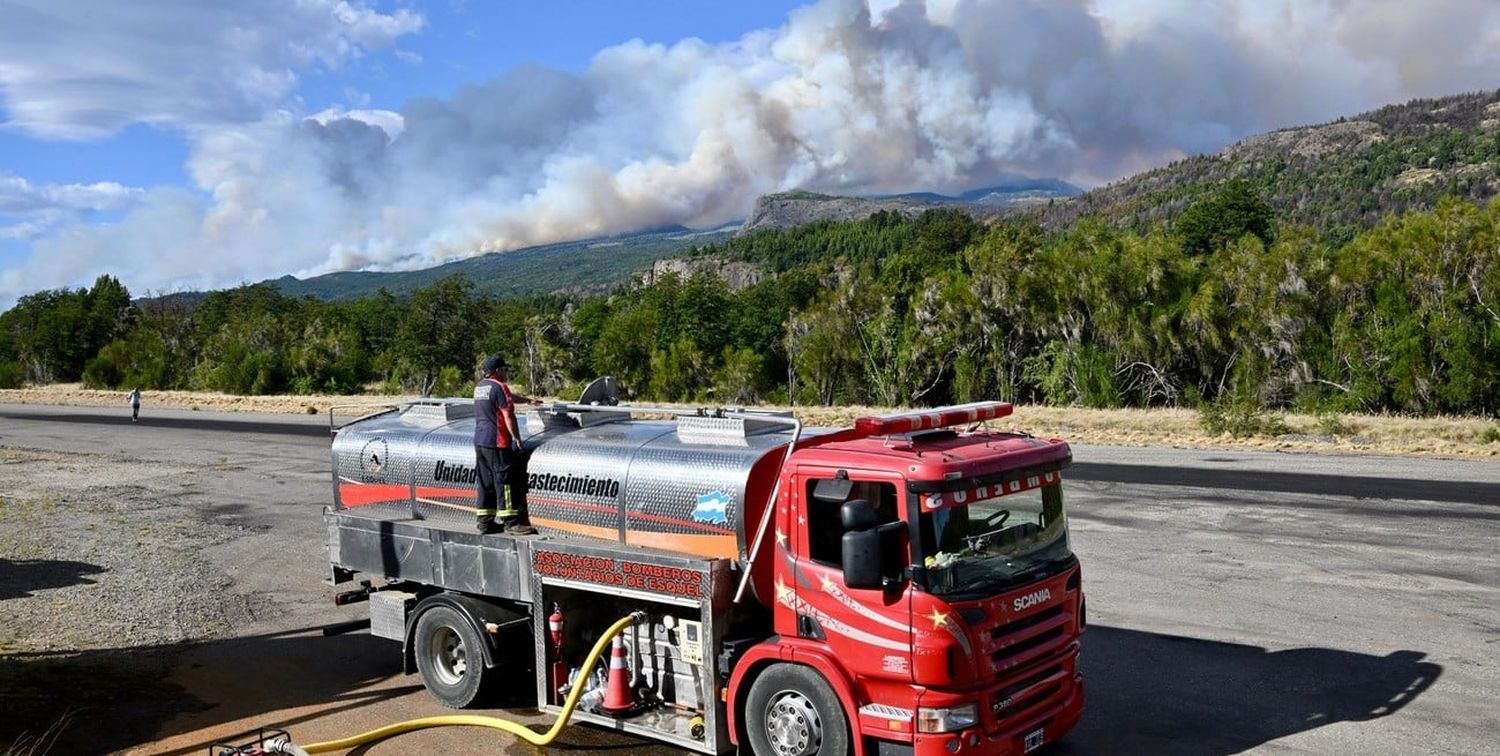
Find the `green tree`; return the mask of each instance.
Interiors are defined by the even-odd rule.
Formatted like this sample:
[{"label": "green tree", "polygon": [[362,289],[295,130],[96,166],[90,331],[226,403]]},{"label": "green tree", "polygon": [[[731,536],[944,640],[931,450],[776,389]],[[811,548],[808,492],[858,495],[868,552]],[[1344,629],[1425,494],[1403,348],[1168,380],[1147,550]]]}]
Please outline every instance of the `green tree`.
[{"label": "green tree", "polygon": [[832,405],[850,376],[859,373],[861,355],[854,314],[839,297],[839,290],[835,289],[805,310],[792,315],[787,324],[785,338],[786,350],[790,364],[788,391],[792,402],[809,401],[826,406]]},{"label": "green tree", "polygon": [[1247,181],[1237,179],[1228,181],[1213,192],[1191,204],[1177,219],[1174,227],[1182,242],[1184,250],[1191,255],[1203,256],[1215,252],[1245,235],[1253,235],[1268,245],[1272,242],[1275,214],[1271,207]]},{"label": "green tree", "polygon": [[709,366],[707,357],[691,338],[683,336],[663,349],[653,349],[649,361],[649,396],[668,401],[688,401],[696,398],[708,375]]},{"label": "green tree", "polygon": [[738,405],[749,405],[759,403],[768,385],[764,373],[765,357],[753,349],[725,347],[720,360],[721,367],[715,372],[713,383],[716,397],[722,402]]},{"label": "green tree", "polygon": [[[137,305],[130,333],[125,339],[131,362],[139,372],[139,385],[146,388],[167,389],[188,387],[191,375],[202,358],[203,344],[196,336],[197,328],[191,304],[183,297],[165,296],[145,299]],[[119,386],[123,386],[125,381],[134,381],[128,368]]]},{"label": "green tree", "polygon": [[608,318],[593,345],[593,363],[600,375],[613,375],[619,379],[623,390],[633,395],[646,395],[650,390],[651,358],[655,348],[655,336],[660,326],[660,313],[646,306],[635,305],[626,307]]},{"label": "green tree", "polygon": [[415,292],[406,306],[396,337],[396,349],[400,355],[398,372],[394,375],[403,388],[429,397],[437,385],[443,366],[457,367],[464,374],[472,373],[477,362],[476,343],[477,324],[485,322],[474,295],[472,283],[461,274],[454,274]]},{"label": "green tree", "polygon": [[81,334],[84,339],[83,350],[89,357],[102,346],[127,333],[134,315],[128,290],[114,276],[100,275],[86,294],[86,321]]},{"label": "green tree", "polygon": [[527,318],[523,327],[523,343],[519,362],[528,392],[534,395],[556,395],[561,393],[567,381],[569,362],[566,345],[572,340],[567,319],[556,313],[536,313]]},{"label": "green tree", "polygon": [[57,289],[44,291],[20,297],[16,305],[4,315],[5,327],[11,335],[17,360],[22,367],[27,380],[42,384],[77,379],[89,354],[88,348],[87,294],[82,290]]},{"label": "green tree", "polygon": [[318,318],[308,324],[292,346],[289,357],[290,380],[291,388],[297,393],[327,393],[338,394],[359,392],[368,371],[368,359],[360,335],[352,328],[340,325],[324,318]]}]

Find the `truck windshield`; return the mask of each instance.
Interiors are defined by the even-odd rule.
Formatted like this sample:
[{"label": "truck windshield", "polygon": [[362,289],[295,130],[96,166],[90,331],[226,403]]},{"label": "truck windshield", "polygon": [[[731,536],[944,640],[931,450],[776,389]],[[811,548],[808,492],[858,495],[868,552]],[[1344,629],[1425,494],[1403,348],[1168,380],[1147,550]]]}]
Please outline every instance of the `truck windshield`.
[{"label": "truck windshield", "polygon": [[919,528],[928,591],[937,594],[955,594],[999,589],[1016,582],[1032,579],[1035,573],[1066,560],[1071,556],[1066,537],[1066,521],[1061,486],[1051,485],[1018,493],[961,503],[946,503],[934,511],[922,505]]}]

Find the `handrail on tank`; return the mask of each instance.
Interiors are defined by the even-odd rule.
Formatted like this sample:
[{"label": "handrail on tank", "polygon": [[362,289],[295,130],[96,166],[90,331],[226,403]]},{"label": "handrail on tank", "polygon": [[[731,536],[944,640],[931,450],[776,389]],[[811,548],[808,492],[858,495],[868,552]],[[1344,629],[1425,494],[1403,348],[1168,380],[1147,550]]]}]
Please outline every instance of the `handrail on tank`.
[{"label": "handrail on tank", "polygon": [[[343,427],[370,418],[400,410],[404,406],[412,402],[406,401],[395,401],[391,402],[357,403],[334,404],[328,407],[330,436],[334,435]],[[347,422],[342,426],[335,426],[335,410],[351,408],[368,409],[379,409],[379,411],[367,412]]]},{"label": "handrail on tank", "polygon": [[744,573],[736,589],[733,602],[739,603],[750,580],[755,560],[764,539],[776,505],[784,469],[798,442],[802,425],[799,419],[789,418],[793,427],[792,438],[788,445],[781,464],[777,469],[775,481],[760,523],[757,528],[755,539],[750,545],[750,551],[745,564]]},{"label": "handrail on tank", "polygon": [[638,414],[668,415],[680,417],[706,417],[740,419],[749,419],[786,425],[796,425],[801,424],[790,416],[773,412],[749,410],[741,408],[697,408],[642,405],[605,405],[553,402],[540,405],[536,408],[554,412],[592,412],[631,415]]}]

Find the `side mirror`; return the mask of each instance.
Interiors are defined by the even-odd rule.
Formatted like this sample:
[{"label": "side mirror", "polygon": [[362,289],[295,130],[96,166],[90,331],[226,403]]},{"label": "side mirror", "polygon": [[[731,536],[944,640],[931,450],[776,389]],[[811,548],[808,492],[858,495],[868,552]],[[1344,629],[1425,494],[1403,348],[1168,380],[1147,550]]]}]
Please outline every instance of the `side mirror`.
[{"label": "side mirror", "polygon": [[882,524],[872,504],[868,500],[856,499],[844,503],[840,510],[841,523],[845,531],[841,541],[841,558],[845,584],[852,588],[883,588],[900,573],[901,560],[899,552],[901,544],[900,534],[906,526],[899,521]]},{"label": "side mirror", "polygon": [[880,588],[884,585],[880,569],[884,561],[881,548],[882,534],[877,528],[868,530],[850,530],[842,535],[842,563],[844,582],[851,588]]},{"label": "side mirror", "polygon": [[865,531],[874,529],[879,523],[879,518],[873,506],[867,499],[854,499],[844,503],[840,510],[841,525],[845,531]]}]

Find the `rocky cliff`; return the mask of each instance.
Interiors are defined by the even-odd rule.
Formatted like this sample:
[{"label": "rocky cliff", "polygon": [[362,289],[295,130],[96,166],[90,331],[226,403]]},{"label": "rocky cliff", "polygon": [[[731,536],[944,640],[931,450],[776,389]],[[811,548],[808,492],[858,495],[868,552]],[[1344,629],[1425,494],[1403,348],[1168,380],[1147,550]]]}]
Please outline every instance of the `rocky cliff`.
[{"label": "rocky cliff", "polygon": [[706,274],[721,277],[732,292],[736,292],[757,284],[767,276],[767,271],[761,266],[750,262],[728,261],[723,258],[710,256],[657,260],[643,278],[644,284],[652,284],[665,275],[672,274],[685,278]]}]

